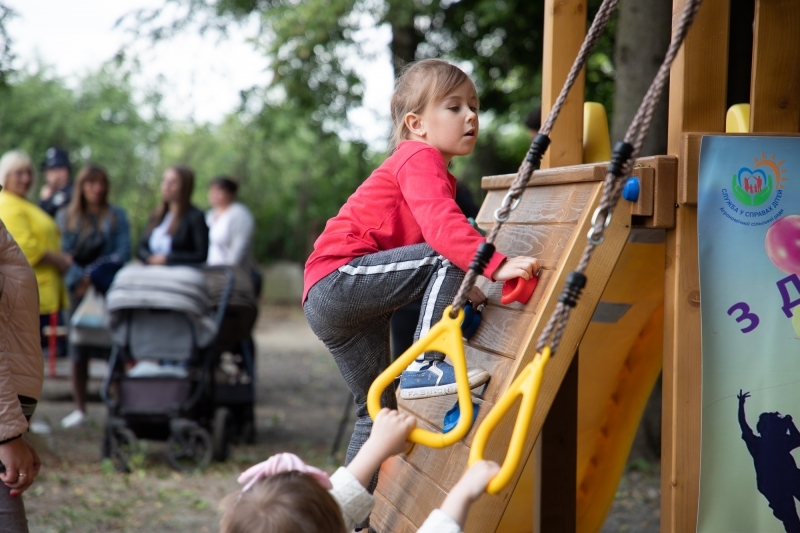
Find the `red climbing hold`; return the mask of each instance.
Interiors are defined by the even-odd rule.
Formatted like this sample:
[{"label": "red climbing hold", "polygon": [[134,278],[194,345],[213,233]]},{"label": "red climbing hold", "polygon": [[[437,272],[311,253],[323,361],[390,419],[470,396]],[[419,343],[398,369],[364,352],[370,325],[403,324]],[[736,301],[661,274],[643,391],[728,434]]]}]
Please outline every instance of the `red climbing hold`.
[{"label": "red climbing hold", "polygon": [[538,276],[533,276],[529,281],[522,278],[516,278],[505,281],[502,287],[502,296],[500,301],[504,306],[516,301],[523,304],[527,304],[536,287],[538,280]]}]

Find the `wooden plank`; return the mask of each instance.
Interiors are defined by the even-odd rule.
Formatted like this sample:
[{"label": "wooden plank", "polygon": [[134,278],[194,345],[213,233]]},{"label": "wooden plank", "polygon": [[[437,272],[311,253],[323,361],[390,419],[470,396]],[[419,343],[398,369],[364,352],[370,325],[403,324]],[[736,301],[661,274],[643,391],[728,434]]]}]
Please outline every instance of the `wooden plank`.
[{"label": "wooden plank", "polygon": [[502,226],[494,243],[498,251],[511,257],[522,256],[529,256],[539,258],[540,268],[554,269],[574,228],[574,224],[541,225],[523,224],[513,224],[507,223]]},{"label": "wooden plank", "polygon": [[444,489],[411,465],[404,456],[398,455],[390,458],[383,463],[380,471],[378,487],[376,491],[399,511],[412,523],[418,528],[432,511],[440,506],[446,495]]},{"label": "wooden plank", "polygon": [[542,513],[540,518],[541,530],[548,532],[574,532],[576,528],[576,482],[578,403],[578,356],[576,355],[570,364],[548,414],[542,430],[542,470],[541,507]]},{"label": "wooden plank", "polygon": [[370,516],[370,524],[376,531],[397,533],[413,533],[418,529],[414,525],[381,494],[376,491],[375,495],[375,506]]},{"label": "wooden plank", "polygon": [[[597,248],[586,272],[589,281],[578,306],[573,310],[570,322],[565,329],[559,351],[549,364],[545,373],[523,456],[528,457],[546,416],[598,301],[630,232],[631,217],[630,212],[632,204],[623,202],[618,205],[603,244]],[[551,283],[543,297],[544,307],[539,310],[520,344],[520,353],[515,362],[515,375],[530,362],[535,354],[535,342],[557,303],[557,296],[568,273],[577,265],[586,242],[586,235],[592,214],[602,194],[599,182],[595,188],[591,200],[582,212],[575,231]],[[488,500],[479,500],[475,508],[481,510],[470,514],[472,522],[468,527],[468,531],[493,531],[504,510],[504,505],[494,503],[499,509],[490,508]],[[513,426],[515,414],[513,411],[499,424],[486,446],[486,458],[503,460]],[[519,476],[518,471],[507,487],[497,495],[506,504]]]},{"label": "wooden plank", "polygon": [[[637,217],[643,216],[646,218],[637,219],[636,225],[654,228],[666,228],[674,226],[675,183],[677,178],[677,158],[673,156],[651,156],[637,159],[635,163],[634,175],[638,168],[653,168],[653,215],[634,212]],[[528,187],[534,187],[570,183],[584,183],[594,181],[602,181],[605,177],[605,165],[580,165],[569,167],[541,170],[534,174]],[[490,191],[487,197],[492,195],[491,191],[498,190],[499,198],[492,198],[492,210],[487,208],[479,222],[484,229],[488,229],[493,223],[492,213],[499,205],[515,175],[488,176],[483,179],[482,187]],[[515,217],[512,212],[513,221],[530,222],[523,217]],[[531,193],[525,192],[522,203],[526,202],[525,195]]]},{"label": "wooden plank", "polygon": [[635,220],[635,224],[650,228],[670,228],[674,226],[677,170],[677,158],[672,156],[657,156],[637,159],[636,165],[641,165],[645,167],[654,169],[654,193],[653,216]]},{"label": "wooden plank", "polygon": [[502,306],[488,305],[484,310],[481,325],[470,340],[470,345],[496,353],[505,355],[514,359],[520,347],[520,340],[534,318],[533,315]]},{"label": "wooden plank", "polygon": [[655,170],[650,167],[635,167],[632,172],[632,176],[638,178],[640,187],[639,197],[632,208],[632,215],[637,216],[653,216]]},{"label": "wooden plank", "polygon": [[[695,530],[699,487],[700,370],[699,282],[697,264],[696,208],[685,203],[676,208],[675,228],[667,231],[667,257],[665,277],[665,311],[663,383],[661,533],[682,533]],[[671,69],[669,97],[668,154],[676,156],[680,154],[683,132],[725,132],[730,0],[704,0],[693,25]],[[673,0],[673,26],[684,6],[685,0]]]},{"label": "wooden plank", "polygon": [[[699,156],[703,133],[684,133],[682,137],[680,157],[680,166],[678,184],[678,203],[688,205],[697,205],[698,193],[698,178]],[[689,154],[694,154],[694,157],[690,157]]]},{"label": "wooden plank", "polygon": [[[606,165],[604,164],[591,163],[564,167],[548,168],[535,171],[528,183],[528,187],[536,186],[593,181],[600,181],[604,178]],[[507,190],[517,174],[506,174],[504,175],[486,176],[482,178],[481,187],[486,190],[499,189]]]},{"label": "wooden plank", "polygon": [[[542,95],[542,117],[546,117],[558,96],[584,39],[586,28],[586,0],[545,0],[545,14],[543,38]],[[561,110],[558,120],[550,133],[551,144],[542,161],[542,167],[547,168],[581,164],[583,157],[583,117],[584,69],[580,73]]]},{"label": "wooden plank", "polygon": [[[669,88],[669,117],[668,154],[678,156],[680,149],[681,132],[712,131],[724,132],[725,126],[730,0],[704,0],[693,24],[671,68]],[[673,27],[682,12],[686,0],[673,0]]]},{"label": "wooden plank", "polygon": [[[510,213],[508,223],[542,224],[573,223],[577,221],[591,194],[596,185],[595,183],[583,183],[569,186],[550,186],[527,190],[522,196],[518,207]],[[488,193],[475,221],[484,228],[495,223],[493,216],[495,210],[500,207],[506,192],[494,190]]]},{"label": "wooden plank", "polygon": [[662,530],[677,533],[693,530],[696,523],[699,489],[699,467],[700,453],[702,368],[700,324],[699,279],[697,248],[697,214],[695,206],[683,205],[677,211],[676,230],[667,232],[665,286],[665,302],[662,447]]},{"label": "wooden plank", "polygon": [[756,0],[750,102],[751,103],[750,132],[800,132],[800,39],[797,34],[800,27],[800,3],[796,0]]}]

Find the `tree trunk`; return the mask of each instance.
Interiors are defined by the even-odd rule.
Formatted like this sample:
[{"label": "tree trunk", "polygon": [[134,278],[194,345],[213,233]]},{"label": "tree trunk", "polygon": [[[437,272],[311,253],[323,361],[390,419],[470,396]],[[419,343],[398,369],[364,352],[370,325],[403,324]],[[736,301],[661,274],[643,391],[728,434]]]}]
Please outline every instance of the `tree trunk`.
[{"label": "tree trunk", "polygon": [[[650,85],[662,61],[670,40],[672,11],[672,0],[620,0],[618,7],[618,16],[614,57],[616,77],[611,134],[612,143],[622,139],[643,97]],[[662,95],[640,155],[654,155],[667,153],[667,96],[666,92]]]},{"label": "tree trunk", "polygon": [[393,37],[390,46],[395,77],[399,75],[407,64],[414,61],[417,47],[422,41],[422,34],[414,26],[414,17],[415,11],[412,3],[408,3],[403,0],[395,0],[389,3],[391,4],[384,20],[391,24]]},{"label": "tree trunk", "polygon": [[[612,143],[622,139],[662,61],[670,40],[672,15],[672,0],[620,0],[618,7],[618,16],[614,57],[616,77],[611,134]],[[660,459],[661,411],[661,389],[659,380],[645,409],[629,458],[652,461]],[[667,149],[668,97],[665,90],[661,97],[640,155],[650,155],[665,154]]]}]

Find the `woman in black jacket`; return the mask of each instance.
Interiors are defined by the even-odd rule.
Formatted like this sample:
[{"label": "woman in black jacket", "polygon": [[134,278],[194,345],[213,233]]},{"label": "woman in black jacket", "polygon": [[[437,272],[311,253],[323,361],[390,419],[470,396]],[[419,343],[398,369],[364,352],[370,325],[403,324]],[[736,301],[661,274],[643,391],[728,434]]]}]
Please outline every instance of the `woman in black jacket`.
[{"label": "woman in black jacket", "polygon": [[165,171],[161,184],[162,204],[151,215],[146,229],[140,240],[137,251],[137,257],[149,265],[185,265],[200,264],[206,261],[208,250],[208,230],[204,214],[190,203],[194,185],[194,174],[187,166],[175,165]]}]

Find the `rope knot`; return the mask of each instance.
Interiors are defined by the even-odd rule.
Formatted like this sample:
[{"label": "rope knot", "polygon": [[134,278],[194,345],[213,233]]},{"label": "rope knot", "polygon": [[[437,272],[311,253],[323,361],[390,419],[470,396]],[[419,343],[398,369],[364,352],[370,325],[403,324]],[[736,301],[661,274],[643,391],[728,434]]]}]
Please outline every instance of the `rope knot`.
[{"label": "rope knot", "polygon": [[609,165],[607,168],[607,172],[618,178],[624,174],[625,168],[631,157],[634,149],[633,145],[624,141],[619,141],[614,148]]},{"label": "rope knot", "polygon": [[535,136],[525,160],[530,163],[534,170],[538,170],[541,164],[541,160],[551,142],[548,136],[540,133]]},{"label": "rope knot", "polygon": [[493,244],[486,242],[482,242],[479,246],[473,259],[469,266],[469,268],[477,274],[482,275],[486,266],[491,259],[495,251],[495,248]]},{"label": "rope knot", "polygon": [[572,271],[567,277],[564,287],[558,301],[569,307],[575,307],[582,291],[585,286],[587,279],[585,275],[576,271]]}]

